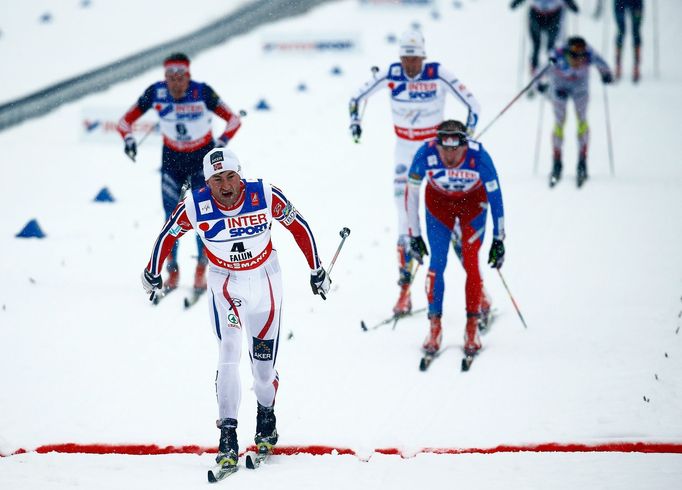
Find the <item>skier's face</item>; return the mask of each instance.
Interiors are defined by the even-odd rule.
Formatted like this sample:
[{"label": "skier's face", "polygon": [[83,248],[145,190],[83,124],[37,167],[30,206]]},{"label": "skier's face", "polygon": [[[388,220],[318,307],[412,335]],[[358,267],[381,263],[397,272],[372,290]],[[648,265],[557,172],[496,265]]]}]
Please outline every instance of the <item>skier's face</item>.
[{"label": "skier's face", "polygon": [[175,70],[167,70],[165,73],[165,79],[171,96],[175,99],[181,99],[185,94],[189,86],[190,76],[188,72],[183,70],[179,71]]},{"label": "skier's face", "polygon": [[402,56],[400,58],[403,69],[407,77],[413,78],[420,74],[422,70],[423,58],[418,56]]},{"label": "skier's face", "polygon": [[230,170],[212,175],[207,182],[208,185],[214,198],[220,204],[226,207],[230,207],[234,205],[240,197],[241,189],[241,179],[238,173]]},{"label": "skier's face", "polygon": [[437,147],[441,160],[446,167],[451,167],[456,165],[460,163],[464,157],[467,149],[467,145],[466,144],[455,147],[445,147],[437,144]]}]

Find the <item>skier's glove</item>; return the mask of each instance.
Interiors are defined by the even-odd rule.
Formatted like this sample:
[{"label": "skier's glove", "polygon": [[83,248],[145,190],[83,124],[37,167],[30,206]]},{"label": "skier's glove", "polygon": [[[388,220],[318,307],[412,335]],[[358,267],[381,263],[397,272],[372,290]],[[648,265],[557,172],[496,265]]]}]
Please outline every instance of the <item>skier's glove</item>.
[{"label": "skier's glove", "polygon": [[142,274],[141,278],[143,287],[147,294],[151,294],[158,290],[161,290],[162,286],[162,279],[160,275],[155,275],[151,273],[146,269],[145,269]]},{"label": "skier's glove", "polygon": [[502,240],[497,239],[493,239],[491,247],[489,254],[488,264],[493,268],[501,268],[504,261],[505,249],[504,245]]},{"label": "skier's glove", "polygon": [[350,131],[352,136],[355,143],[358,143],[360,139],[362,132],[362,130],[360,124],[356,121],[355,121],[350,124]]},{"label": "skier's glove", "polygon": [[521,4],[524,0],[513,0],[510,5],[510,8],[513,9],[514,9]]},{"label": "skier's glove", "polygon": [[419,264],[423,264],[423,257],[428,255],[428,250],[426,245],[424,241],[421,236],[415,236],[410,239],[410,253],[413,258],[419,262]]},{"label": "skier's glove", "polygon": [[311,275],[310,282],[313,294],[319,294],[322,298],[322,299],[326,300],[326,294],[329,292],[331,281],[329,277],[323,267],[319,267],[321,268],[311,270]]},{"label": "skier's glove", "polygon": [[575,0],[565,0],[565,2],[564,2],[566,5],[572,12],[577,13],[579,12],[579,9],[577,5],[574,1]]},{"label": "skier's glove", "polygon": [[537,88],[538,92],[543,94],[546,93],[546,92],[548,88],[548,83],[546,82],[538,82],[537,84]]},{"label": "skier's glove", "polygon": [[137,152],[137,148],[136,141],[134,137],[129,135],[124,138],[125,149],[124,150],[125,153],[134,163]]},{"label": "skier's glove", "polygon": [[613,75],[609,72],[607,72],[603,74],[602,73],[601,78],[603,83],[606,84],[611,84],[613,81]]}]

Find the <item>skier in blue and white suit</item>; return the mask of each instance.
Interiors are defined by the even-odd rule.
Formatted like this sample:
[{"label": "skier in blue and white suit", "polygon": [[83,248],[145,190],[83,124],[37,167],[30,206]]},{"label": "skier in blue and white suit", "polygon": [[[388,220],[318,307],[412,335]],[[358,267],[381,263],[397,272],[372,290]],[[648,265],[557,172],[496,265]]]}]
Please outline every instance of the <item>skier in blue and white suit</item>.
[{"label": "skier in blue and white suit", "polygon": [[398,213],[398,247],[400,296],[393,310],[395,315],[402,315],[411,311],[410,289],[412,262],[408,252],[408,239],[404,200],[408,169],[416,152],[423,142],[436,136],[436,128],[443,119],[446,94],[450,94],[467,108],[467,130],[472,134],[479,118],[479,104],[463,83],[436,62],[423,63],[426,56],[423,35],[418,32],[406,32],[400,39],[400,62],[391,64],[385,74],[366,83],[350,101],[350,129],[355,142],[359,141],[362,131],[360,106],[366,104],[369,97],[383,89],[389,89],[394,128],[397,137],[395,150],[394,191],[396,208]]}]

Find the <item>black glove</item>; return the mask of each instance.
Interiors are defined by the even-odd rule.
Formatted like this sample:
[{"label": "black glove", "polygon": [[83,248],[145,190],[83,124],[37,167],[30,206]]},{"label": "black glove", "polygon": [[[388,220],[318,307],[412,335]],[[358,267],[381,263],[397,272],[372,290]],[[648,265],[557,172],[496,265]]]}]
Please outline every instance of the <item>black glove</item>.
[{"label": "black glove", "polygon": [[610,73],[612,72],[607,72],[603,74],[602,73],[601,78],[603,83],[605,84],[609,84],[613,82],[613,75]]},{"label": "black glove", "polygon": [[355,121],[353,121],[350,125],[350,131],[352,136],[355,143],[358,143],[360,139],[362,132],[361,126],[360,126],[359,122]]},{"label": "black glove", "polygon": [[500,269],[504,261],[505,249],[504,245],[502,240],[497,239],[493,239],[491,247],[489,254],[488,264],[493,268]]},{"label": "black glove", "polygon": [[318,294],[323,298],[321,299],[327,300],[325,295],[329,292],[331,281],[323,267],[321,267],[311,271],[311,277],[310,282],[313,293],[317,295]]},{"label": "black glove", "polygon": [[134,163],[137,152],[137,147],[136,142],[133,136],[129,135],[124,138],[125,149],[124,150],[125,153]]},{"label": "black glove", "polygon": [[524,0],[513,0],[510,5],[510,8],[513,9],[514,9],[522,3],[523,3]]},{"label": "black glove", "polygon": [[546,82],[538,82],[537,84],[537,88],[538,92],[543,94],[547,91],[548,87],[548,83]]},{"label": "black glove", "polygon": [[423,263],[423,257],[428,255],[428,250],[426,245],[424,241],[421,236],[410,237],[410,252],[411,256],[421,264]]},{"label": "black glove", "polygon": [[147,294],[151,294],[158,290],[161,290],[162,286],[162,280],[161,275],[154,275],[146,269],[143,272],[141,279],[142,279],[142,284]]}]

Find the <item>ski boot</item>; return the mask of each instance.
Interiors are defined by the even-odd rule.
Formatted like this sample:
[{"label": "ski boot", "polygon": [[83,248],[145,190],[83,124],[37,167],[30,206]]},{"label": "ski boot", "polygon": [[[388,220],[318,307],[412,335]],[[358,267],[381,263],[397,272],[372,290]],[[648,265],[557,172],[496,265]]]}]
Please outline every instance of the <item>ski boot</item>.
[{"label": "ski boot", "polygon": [[586,165],[586,157],[580,157],[577,168],[577,187],[580,189],[588,177]]},{"label": "ski boot", "polygon": [[552,188],[558,183],[561,178],[562,168],[562,162],[560,156],[555,155],[553,161],[553,167],[550,175],[549,184],[550,188]]},{"label": "ski boot", "polygon": [[266,407],[258,403],[257,408],[256,434],[254,438],[258,453],[262,454],[271,452],[273,447],[278,441],[278,434],[276,428],[276,417],[274,411],[274,407]]},{"label": "ski boot", "polygon": [[237,423],[237,419],[226,418],[216,421],[216,425],[221,431],[218,450],[218,454],[215,459],[217,465],[208,472],[208,482],[213,483],[219,481],[236,472],[238,468],[237,464],[239,455],[239,450],[236,431]]},{"label": "ski boot", "polygon": [[478,331],[478,326],[480,318],[480,314],[474,313],[467,313],[467,321],[465,329],[464,344],[464,352],[467,357],[473,357],[482,347]]},{"label": "ski boot", "polygon": [[398,299],[393,309],[394,317],[400,317],[409,314],[411,311],[411,302],[410,283],[401,281],[400,286],[400,294]]},{"label": "ski boot", "polygon": [[433,315],[429,314],[430,326],[429,334],[425,340],[423,345],[423,349],[426,354],[434,355],[439,351],[442,338],[441,315]]},{"label": "ski boot", "polygon": [[480,310],[481,313],[478,322],[478,330],[482,333],[486,333],[490,325],[491,317],[491,299],[483,287],[482,290],[482,296]]}]

